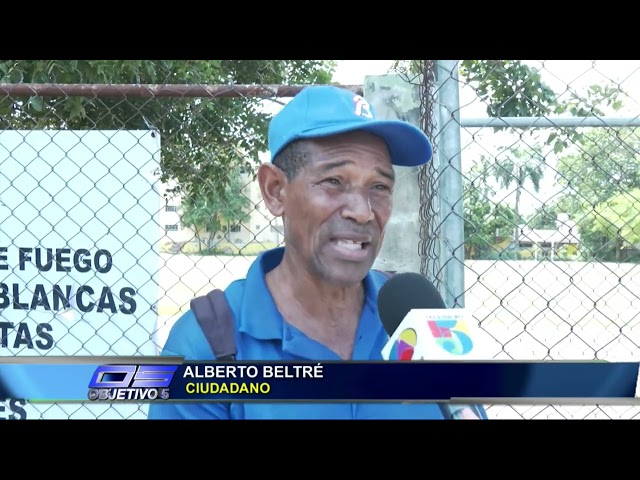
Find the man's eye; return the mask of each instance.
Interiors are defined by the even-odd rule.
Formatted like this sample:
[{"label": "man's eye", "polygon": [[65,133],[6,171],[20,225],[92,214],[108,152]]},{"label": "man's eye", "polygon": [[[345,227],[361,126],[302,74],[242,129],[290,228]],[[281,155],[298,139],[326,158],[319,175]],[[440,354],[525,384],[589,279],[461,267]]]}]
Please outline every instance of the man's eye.
[{"label": "man's eye", "polygon": [[329,178],[325,180],[325,182],[334,185],[339,185],[340,183],[338,179],[334,178]]}]

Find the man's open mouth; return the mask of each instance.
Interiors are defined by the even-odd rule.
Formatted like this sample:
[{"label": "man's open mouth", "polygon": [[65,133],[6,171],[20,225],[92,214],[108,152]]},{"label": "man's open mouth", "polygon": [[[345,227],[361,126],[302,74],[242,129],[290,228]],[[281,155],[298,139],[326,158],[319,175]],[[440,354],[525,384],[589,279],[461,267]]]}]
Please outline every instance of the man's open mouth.
[{"label": "man's open mouth", "polygon": [[331,242],[338,246],[349,250],[356,251],[366,249],[370,244],[370,242],[344,239],[335,239]]}]

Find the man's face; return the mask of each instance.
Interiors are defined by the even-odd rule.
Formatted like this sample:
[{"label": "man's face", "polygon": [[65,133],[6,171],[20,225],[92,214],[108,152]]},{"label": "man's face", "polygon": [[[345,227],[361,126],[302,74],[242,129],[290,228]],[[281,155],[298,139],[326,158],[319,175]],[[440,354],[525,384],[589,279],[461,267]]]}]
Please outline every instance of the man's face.
[{"label": "man's face", "polygon": [[382,140],[368,133],[359,132],[321,139],[311,142],[310,161],[286,187],[283,199],[284,223],[286,246],[295,261],[301,262],[311,274],[321,277],[337,285],[346,285],[360,282],[372,266],[381,247],[386,226],[392,211],[392,194],[394,183],[394,173],[386,145]]}]

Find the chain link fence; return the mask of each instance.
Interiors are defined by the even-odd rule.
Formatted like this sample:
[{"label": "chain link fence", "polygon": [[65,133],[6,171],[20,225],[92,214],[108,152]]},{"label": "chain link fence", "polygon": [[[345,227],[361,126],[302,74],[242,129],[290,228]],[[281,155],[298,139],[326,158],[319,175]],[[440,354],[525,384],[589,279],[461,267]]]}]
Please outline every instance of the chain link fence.
[{"label": "chain link fence", "polygon": [[[268,118],[307,83],[329,83],[325,61],[100,62],[59,61],[45,62],[0,61],[0,284],[0,356],[31,355],[93,356],[100,355],[156,355],[161,349],[173,324],[188,308],[190,299],[242,277],[259,252],[283,244],[282,227],[264,206],[254,174],[267,153]],[[145,418],[147,405],[35,404],[23,406],[26,418]],[[10,418],[18,407],[8,402],[0,410]],[[362,86],[342,86],[361,94]]]},{"label": "chain link fence", "polygon": [[[162,78],[143,61],[129,81],[105,83],[106,76],[123,65],[94,64],[91,70],[103,73],[70,81],[52,65],[43,65],[53,83],[21,83],[26,78],[0,61],[0,111],[0,308],[0,355],[153,355],[159,352],[175,320],[188,308],[190,298],[243,277],[258,252],[283,244],[282,225],[267,211],[254,178],[255,167],[266,158],[266,118],[300,90],[296,83],[328,83],[307,64],[304,77],[267,75],[259,68],[243,73],[241,61],[224,71],[244,80],[243,86],[209,82],[173,66]],[[615,74],[597,64],[563,67],[555,62],[481,61],[411,61],[396,69],[422,92],[421,127],[433,141],[436,157],[418,176],[421,196],[419,246],[423,272],[436,281],[451,306],[466,306],[495,343],[495,358],[637,360],[640,226],[640,179],[637,96],[630,90],[640,73],[619,67]],[[487,408],[491,418],[633,418],[639,413],[635,407],[494,406]],[[145,405],[32,405],[26,406],[28,418],[145,418]],[[362,86],[342,86],[362,95]],[[273,80],[249,86],[256,78]],[[33,71],[29,81],[43,81]],[[205,67],[190,70],[205,75]]]},{"label": "chain link fence", "polygon": [[[423,271],[437,282],[451,305],[465,306],[494,341],[495,359],[639,361],[640,355],[640,275],[637,268],[640,261],[640,103],[640,62],[418,61],[401,64],[400,74],[421,87],[424,129],[435,140],[436,160],[419,174],[423,193],[421,214]],[[496,405],[487,408],[491,418],[638,418],[639,408],[618,406]]]}]

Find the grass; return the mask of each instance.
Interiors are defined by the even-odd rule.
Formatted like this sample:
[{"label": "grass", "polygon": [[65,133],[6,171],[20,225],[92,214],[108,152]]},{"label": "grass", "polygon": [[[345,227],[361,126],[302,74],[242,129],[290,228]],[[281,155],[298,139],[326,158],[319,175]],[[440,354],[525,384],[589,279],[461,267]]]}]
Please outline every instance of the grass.
[{"label": "grass", "polygon": [[[229,242],[219,242],[213,248],[199,250],[196,244],[190,243],[185,244],[181,249],[181,253],[188,255],[205,256],[215,255],[216,256],[225,256],[229,255],[236,256],[255,256],[264,251],[274,248],[279,245],[274,243],[264,242],[253,242],[240,245]],[[164,245],[160,248],[163,253],[169,253],[170,245]]]}]

